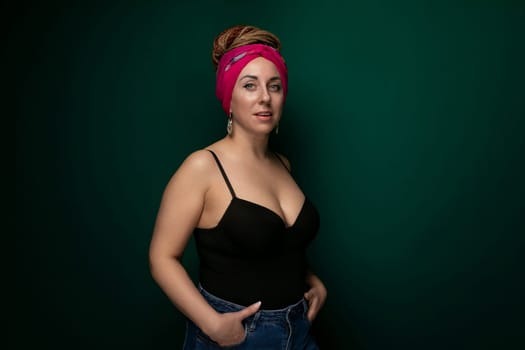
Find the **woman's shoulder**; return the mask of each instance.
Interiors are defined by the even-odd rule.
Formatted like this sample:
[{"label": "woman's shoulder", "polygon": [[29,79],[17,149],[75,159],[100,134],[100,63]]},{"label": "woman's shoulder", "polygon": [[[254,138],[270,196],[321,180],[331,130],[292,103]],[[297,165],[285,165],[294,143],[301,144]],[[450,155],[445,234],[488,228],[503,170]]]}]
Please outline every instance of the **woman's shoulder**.
[{"label": "woman's shoulder", "polygon": [[185,170],[191,172],[203,173],[207,173],[215,163],[209,150],[207,149],[200,149],[195,151],[194,151],[187,156],[184,160],[179,169],[180,170]]},{"label": "woman's shoulder", "polygon": [[205,172],[209,175],[209,171],[217,168],[217,163],[214,158],[214,154],[220,155],[224,148],[224,140],[219,140],[201,149],[196,150],[191,153],[186,157],[181,166],[182,167],[188,168],[196,172]]},{"label": "woman's shoulder", "polygon": [[211,176],[213,167],[216,166],[211,154],[204,149],[194,151],[186,156],[186,157],[172,176],[169,182],[168,187],[180,188],[180,186],[188,188],[192,188],[195,192],[198,192],[200,187],[204,192],[208,187],[212,178]]}]

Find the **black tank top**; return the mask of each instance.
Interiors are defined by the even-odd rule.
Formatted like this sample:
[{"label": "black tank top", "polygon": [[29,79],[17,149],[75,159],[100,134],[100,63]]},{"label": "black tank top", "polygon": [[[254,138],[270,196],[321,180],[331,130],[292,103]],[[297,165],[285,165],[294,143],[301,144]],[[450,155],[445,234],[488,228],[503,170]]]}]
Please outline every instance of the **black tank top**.
[{"label": "black tank top", "polygon": [[283,308],[300,300],[306,290],[305,275],[307,268],[305,250],[317,233],[320,221],[318,212],[306,196],[296,221],[291,226],[287,226],[281,217],[273,211],[261,205],[236,197],[234,190],[217,156],[210,150],[232,196],[231,201],[217,225],[212,228],[196,228],[194,231],[196,246],[200,261],[199,272],[199,280],[204,289],[221,298],[240,305],[247,306],[260,300],[262,309],[278,309]]}]

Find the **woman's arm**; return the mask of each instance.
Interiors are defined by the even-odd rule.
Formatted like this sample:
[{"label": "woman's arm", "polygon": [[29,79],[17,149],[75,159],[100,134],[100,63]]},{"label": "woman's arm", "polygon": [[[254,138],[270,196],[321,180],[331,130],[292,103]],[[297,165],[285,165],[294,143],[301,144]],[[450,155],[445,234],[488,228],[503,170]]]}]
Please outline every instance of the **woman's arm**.
[{"label": "woman's arm", "polygon": [[236,313],[222,314],[217,312],[210,306],[197,289],[181,263],[182,255],[194,229],[198,224],[204,205],[207,191],[211,182],[210,177],[217,170],[207,151],[197,151],[187,158],[170,180],[163,194],[154,229],[149,251],[149,259],[151,272],[154,279],[167,296],[179,310],[198,326],[203,332],[222,345],[238,344],[244,338],[244,330],[241,320],[257,311],[259,305],[255,304]]},{"label": "woman's arm", "polygon": [[308,270],[306,277],[306,282],[310,289],[303,295],[308,302],[309,308],[307,316],[311,323],[316,318],[318,313],[323,306],[326,300],[327,296],[327,290],[322,281],[316,275],[309,271]]},{"label": "woman's arm", "polygon": [[206,175],[206,161],[201,153],[197,152],[187,158],[169,181],[164,191],[158,212],[149,251],[149,259],[151,272],[154,279],[177,308],[204,331],[208,329],[217,315],[200,294],[181,263],[182,255],[194,229],[197,225],[204,205],[205,196],[209,182]]}]

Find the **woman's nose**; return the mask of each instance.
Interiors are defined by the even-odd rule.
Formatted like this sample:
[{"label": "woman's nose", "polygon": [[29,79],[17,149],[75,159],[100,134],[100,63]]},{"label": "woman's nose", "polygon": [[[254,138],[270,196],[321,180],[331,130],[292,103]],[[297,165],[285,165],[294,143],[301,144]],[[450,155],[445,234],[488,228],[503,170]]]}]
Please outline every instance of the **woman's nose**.
[{"label": "woman's nose", "polygon": [[266,103],[268,103],[269,102],[271,97],[270,96],[269,92],[268,92],[267,88],[262,88],[261,91],[261,102]]}]

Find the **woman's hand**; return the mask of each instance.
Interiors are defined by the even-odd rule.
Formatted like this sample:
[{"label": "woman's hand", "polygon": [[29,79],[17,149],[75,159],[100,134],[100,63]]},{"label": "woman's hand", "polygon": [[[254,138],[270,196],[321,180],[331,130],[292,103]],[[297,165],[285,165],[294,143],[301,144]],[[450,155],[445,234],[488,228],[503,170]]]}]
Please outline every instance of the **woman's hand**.
[{"label": "woman's hand", "polygon": [[309,306],[307,317],[310,322],[313,322],[321,308],[322,308],[325,302],[327,295],[327,290],[321,280],[317,276],[313,275],[309,275],[307,281],[311,288],[303,295],[308,302]]},{"label": "woman's hand", "polygon": [[260,309],[261,302],[257,302],[239,311],[219,314],[219,319],[207,334],[210,338],[216,342],[221,346],[230,346],[237,345],[243,342],[246,335],[244,326],[242,322],[244,319],[256,313]]}]

